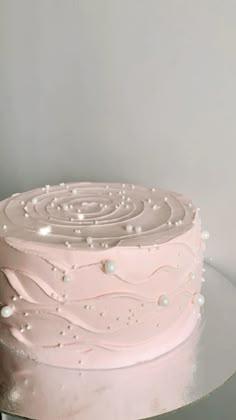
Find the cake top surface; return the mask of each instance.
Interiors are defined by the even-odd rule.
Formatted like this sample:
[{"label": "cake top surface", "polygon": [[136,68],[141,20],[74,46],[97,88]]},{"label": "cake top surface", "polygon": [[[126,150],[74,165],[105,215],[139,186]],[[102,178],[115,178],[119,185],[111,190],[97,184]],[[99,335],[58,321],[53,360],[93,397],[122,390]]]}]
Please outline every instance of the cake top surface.
[{"label": "cake top surface", "polygon": [[186,232],[191,228],[195,218],[196,210],[192,203],[180,194],[156,188],[149,188],[131,184],[109,183],[82,182],[78,183],[63,183],[53,186],[48,186],[21,193],[14,194],[10,197],[0,202],[0,237],[12,238],[65,248],[94,250],[119,246],[150,246],[168,241]]}]

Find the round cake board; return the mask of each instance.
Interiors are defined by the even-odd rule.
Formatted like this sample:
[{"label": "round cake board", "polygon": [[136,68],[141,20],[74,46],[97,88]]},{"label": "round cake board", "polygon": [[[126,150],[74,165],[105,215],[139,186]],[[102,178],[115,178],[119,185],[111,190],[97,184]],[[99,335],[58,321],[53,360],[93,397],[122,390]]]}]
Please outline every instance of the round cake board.
[{"label": "round cake board", "polygon": [[203,290],[206,300],[201,321],[190,337],[176,349],[164,356],[148,362],[127,368],[102,371],[93,371],[62,369],[44,365],[23,358],[11,352],[4,346],[0,346],[0,410],[5,413],[18,415],[24,418],[48,420],[58,419],[83,420],[90,420],[97,418],[120,420],[134,420],[155,417],[176,410],[193,403],[208,395],[227,381],[236,372],[236,337],[234,333],[236,313],[236,287],[221,274],[212,267],[206,264],[204,276]]}]

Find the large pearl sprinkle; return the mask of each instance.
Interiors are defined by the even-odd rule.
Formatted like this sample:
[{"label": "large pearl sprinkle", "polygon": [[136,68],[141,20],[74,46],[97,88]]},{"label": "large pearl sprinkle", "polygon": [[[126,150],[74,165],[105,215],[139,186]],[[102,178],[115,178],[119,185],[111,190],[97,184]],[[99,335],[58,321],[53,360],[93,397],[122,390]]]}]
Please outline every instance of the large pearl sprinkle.
[{"label": "large pearl sprinkle", "polygon": [[133,230],[133,226],[131,224],[127,224],[125,228],[128,233],[131,233]]},{"label": "large pearl sprinkle", "polygon": [[193,303],[199,305],[199,306],[203,306],[205,302],[205,298],[202,294],[196,293],[193,298]]},{"label": "large pearl sprinkle", "polygon": [[134,229],[137,234],[141,233],[142,231],[142,226],[138,225],[137,226],[136,225]]},{"label": "large pearl sprinkle", "polygon": [[1,316],[4,318],[7,318],[11,316],[13,314],[13,310],[10,306],[6,306],[2,308],[0,314],[1,312]]},{"label": "large pearl sprinkle", "polygon": [[104,266],[104,270],[106,274],[113,273],[115,272],[116,268],[115,262],[111,260],[107,260],[109,261],[106,261]]},{"label": "large pearl sprinkle", "polygon": [[86,240],[87,244],[90,245],[93,243],[93,238],[91,237],[87,237]]},{"label": "large pearl sprinkle", "polygon": [[169,304],[169,299],[166,295],[162,295],[159,297],[158,304],[161,306],[168,306]]},{"label": "large pearl sprinkle", "polygon": [[207,231],[205,230],[201,232],[201,238],[204,240],[208,240],[210,237],[210,233]]}]

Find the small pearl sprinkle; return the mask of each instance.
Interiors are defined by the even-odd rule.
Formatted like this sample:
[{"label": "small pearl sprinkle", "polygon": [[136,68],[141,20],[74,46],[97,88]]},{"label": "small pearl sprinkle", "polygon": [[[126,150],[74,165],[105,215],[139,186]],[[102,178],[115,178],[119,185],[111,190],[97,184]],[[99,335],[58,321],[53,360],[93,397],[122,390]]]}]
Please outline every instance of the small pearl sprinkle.
[{"label": "small pearl sprinkle", "polygon": [[50,185],[46,185],[45,188],[48,190],[50,187]]},{"label": "small pearl sprinkle", "polygon": [[65,336],[66,335],[65,331],[61,331],[60,334],[60,335]]},{"label": "small pearl sprinkle", "polygon": [[151,191],[154,192],[155,192],[155,188],[152,188]]},{"label": "small pearl sprinkle", "polygon": [[79,220],[83,220],[84,219],[84,215],[80,213],[79,215],[78,213],[78,218]]},{"label": "small pearl sprinkle", "polygon": [[125,184],[123,182],[122,185],[123,189],[125,186]]},{"label": "small pearl sprinkle", "polygon": [[154,204],[152,208],[154,209],[152,210],[157,210],[157,206],[158,207],[155,203],[155,206]]},{"label": "small pearl sprinkle", "polygon": [[142,226],[138,225],[136,227],[135,225],[134,231],[135,229],[135,233],[140,234],[142,231]]},{"label": "small pearl sprinkle", "polygon": [[51,202],[50,207],[53,208],[55,207],[55,203],[53,202]]},{"label": "small pearl sprinkle", "polygon": [[64,275],[63,277],[63,281],[66,282],[70,282],[71,280],[70,276],[68,275]]},{"label": "small pearl sprinkle", "polygon": [[109,185],[106,185],[105,188],[108,189],[109,187]]},{"label": "small pearl sprinkle", "polygon": [[30,314],[27,312],[25,312],[24,315],[26,317]]},{"label": "small pearl sprinkle", "polygon": [[210,233],[207,231],[205,230],[201,232],[201,238],[204,240],[208,240],[210,237]]},{"label": "small pearl sprinkle", "polygon": [[101,203],[98,205],[102,208],[103,207],[103,203]]},{"label": "small pearl sprinkle", "polygon": [[168,201],[168,197],[166,195],[164,198],[165,203],[166,202]]},{"label": "small pearl sprinkle", "polygon": [[61,312],[61,308],[57,307],[56,310],[57,312]]},{"label": "small pearl sprinkle", "polygon": [[104,312],[101,312],[100,315],[102,318],[104,316]]},{"label": "small pearl sprinkle", "polygon": [[21,328],[20,331],[22,333],[25,331],[24,328]]},{"label": "small pearl sprinkle", "polygon": [[43,187],[40,189],[44,192],[47,190],[45,189],[47,188]]},{"label": "small pearl sprinkle", "polygon": [[192,206],[192,203],[190,202],[189,201],[188,205],[191,209]]},{"label": "small pearl sprinkle", "polygon": [[21,295],[19,295],[19,299],[23,299],[23,296]]},{"label": "small pearl sprinkle", "polygon": [[192,271],[190,274],[190,279],[193,280],[195,279],[195,275]]},{"label": "small pearl sprinkle", "polygon": [[69,207],[71,209],[73,209],[73,205],[71,203]]},{"label": "small pearl sprinkle", "polygon": [[131,198],[129,197],[127,197],[127,201],[130,202],[131,200]]},{"label": "small pearl sprinkle", "polygon": [[112,192],[109,192],[108,195],[111,196],[112,196]]},{"label": "small pearl sprinkle", "polygon": [[159,297],[158,304],[161,306],[168,306],[169,304],[169,300],[167,296],[166,295],[162,295]]},{"label": "small pearl sprinkle", "polygon": [[84,309],[89,309],[89,305],[84,305]]},{"label": "small pearl sprinkle", "polygon": [[207,270],[204,268],[201,270],[204,272]]},{"label": "small pearl sprinkle", "polygon": [[201,281],[204,283],[206,281],[204,277],[202,277]]},{"label": "small pearl sprinkle", "polygon": [[131,207],[127,204],[126,207],[128,209]]},{"label": "small pearl sprinkle", "polygon": [[198,293],[196,293],[193,298],[193,303],[200,305],[198,306],[203,306],[205,302],[205,300],[204,296]]},{"label": "small pearl sprinkle", "polygon": [[104,208],[107,208],[109,206],[106,204],[105,203]]},{"label": "small pearl sprinkle", "polygon": [[72,194],[77,194],[77,189],[75,188],[73,189],[72,190]]},{"label": "small pearl sprinkle", "polygon": [[70,248],[71,246],[71,245],[67,240],[65,243],[66,247]]},{"label": "small pearl sprinkle", "polygon": [[131,224],[127,224],[125,227],[126,231],[129,233],[131,233],[133,230],[133,226]]},{"label": "small pearl sprinkle", "polygon": [[66,211],[69,209],[69,206],[66,204],[63,205],[63,210]]},{"label": "small pearl sprinkle", "polygon": [[65,183],[63,182],[58,185],[60,186],[65,186]]},{"label": "small pearl sprinkle", "polygon": [[53,198],[54,201],[58,201],[58,198],[56,197]]},{"label": "small pearl sprinkle", "polygon": [[18,297],[17,299],[17,296],[13,296],[12,299],[13,301],[17,301]]},{"label": "small pearl sprinkle", "polygon": [[98,220],[95,220],[94,223],[96,225],[99,223]]},{"label": "small pearl sprinkle", "polygon": [[73,338],[76,340],[80,339],[79,338],[78,334],[77,336],[76,334]]},{"label": "small pearl sprinkle", "polygon": [[57,210],[60,210],[62,208],[59,206],[57,206]]},{"label": "small pearl sprinkle", "polygon": [[5,230],[6,232],[7,228],[7,225],[5,223],[2,227],[4,231]]},{"label": "small pearl sprinkle", "polygon": [[177,220],[175,223],[176,226],[179,226],[179,222]]},{"label": "small pearl sprinkle", "polygon": [[122,195],[122,191],[119,191],[119,195]]},{"label": "small pearl sprinkle", "polygon": [[106,242],[105,244],[105,248],[108,248],[108,244]]},{"label": "small pearl sprinkle", "polygon": [[173,222],[169,221],[166,223],[170,226],[173,224],[171,223]]},{"label": "small pearl sprinkle", "polygon": [[74,328],[72,327],[74,326],[70,325],[69,324],[68,329],[72,330]]},{"label": "small pearl sprinkle", "polygon": [[183,223],[183,221],[181,220],[179,220],[179,225],[182,225]]},{"label": "small pearl sprinkle", "polygon": [[121,201],[121,205],[124,205],[126,203],[123,201]]},{"label": "small pearl sprinkle", "polygon": [[87,237],[86,240],[87,244],[90,245],[93,243],[93,238],[91,237]]},{"label": "small pearl sprinkle", "polygon": [[57,268],[56,267],[52,267],[52,271],[55,271],[53,272],[57,271]]},{"label": "small pearl sprinkle", "polygon": [[26,327],[27,330],[31,330],[32,328],[33,327],[29,324],[27,324]]},{"label": "small pearl sprinkle", "polygon": [[81,230],[79,229],[75,229],[74,232],[78,234],[82,233],[81,232]]},{"label": "small pearl sprinkle", "polygon": [[29,218],[29,214],[27,213],[24,214],[25,218]]},{"label": "small pearl sprinkle", "polygon": [[104,270],[106,274],[113,273],[115,272],[116,268],[115,262],[110,260],[106,261],[104,266]]},{"label": "small pearl sprinkle", "polygon": [[135,188],[134,184],[132,184],[131,187],[133,190]]},{"label": "small pearl sprinkle", "polygon": [[150,198],[147,200],[150,205],[152,202],[152,200]]},{"label": "small pearl sprinkle", "polygon": [[36,204],[38,202],[38,198],[36,197],[35,196],[32,200],[32,204]]},{"label": "small pearl sprinkle", "polygon": [[1,317],[6,318],[7,318],[11,316],[12,316],[13,312],[13,309],[9,306],[4,306],[1,310],[0,312],[1,316]]},{"label": "small pearl sprinkle", "polygon": [[25,200],[24,202],[23,200],[19,203],[24,206],[25,204]]},{"label": "small pearl sprinkle", "polygon": [[59,348],[62,348],[63,346],[60,342],[58,345]]}]

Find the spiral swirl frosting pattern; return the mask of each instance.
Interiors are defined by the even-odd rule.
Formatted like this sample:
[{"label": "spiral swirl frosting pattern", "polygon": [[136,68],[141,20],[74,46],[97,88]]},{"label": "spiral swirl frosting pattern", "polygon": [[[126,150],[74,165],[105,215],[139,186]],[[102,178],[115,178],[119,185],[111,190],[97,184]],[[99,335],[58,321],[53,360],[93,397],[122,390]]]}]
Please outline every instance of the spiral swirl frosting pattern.
[{"label": "spiral swirl frosting pattern", "polygon": [[0,237],[12,237],[37,242],[78,249],[98,249],[119,246],[149,246],[166,242],[189,230],[192,226],[195,216],[195,209],[190,201],[179,194],[158,189],[141,187],[136,185],[112,183],[108,184],[83,182],[79,183],[61,184],[54,186],[48,186],[19,194],[14,194],[9,198],[0,202],[1,223],[0,228]]}]

